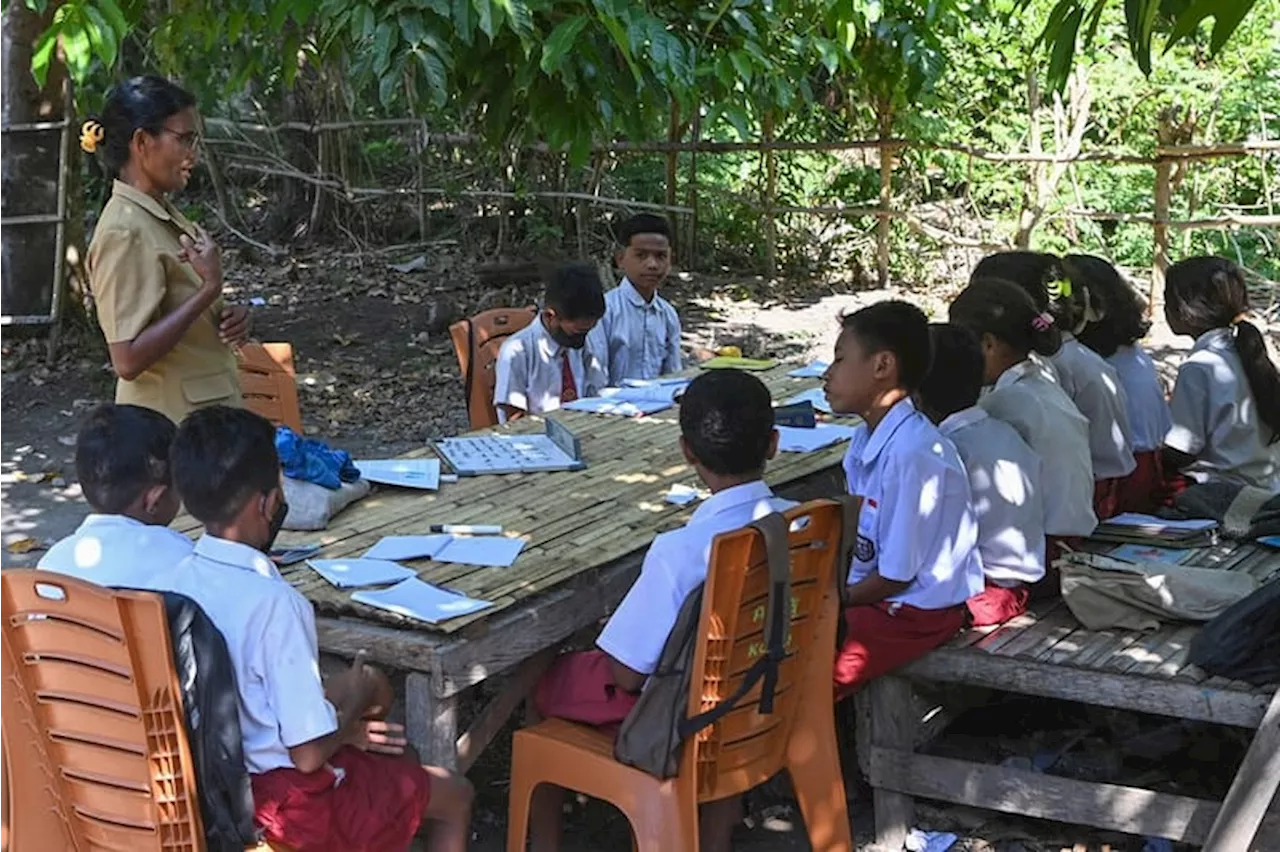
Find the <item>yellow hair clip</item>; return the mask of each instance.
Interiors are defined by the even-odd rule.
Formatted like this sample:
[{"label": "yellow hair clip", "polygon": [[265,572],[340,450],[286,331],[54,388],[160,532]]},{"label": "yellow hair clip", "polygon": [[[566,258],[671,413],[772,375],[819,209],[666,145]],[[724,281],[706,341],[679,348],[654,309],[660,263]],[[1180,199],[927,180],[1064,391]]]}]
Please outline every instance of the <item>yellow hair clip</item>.
[{"label": "yellow hair clip", "polygon": [[102,125],[98,122],[94,120],[87,120],[82,126],[82,130],[80,136],[80,145],[83,151],[91,154],[95,152],[98,145],[102,142],[105,137],[105,131]]},{"label": "yellow hair clip", "polygon": [[1072,294],[1072,286],[1070,280],[1066,278],[1062,278],[1048,283],[1047,288],[1048,294],[1051,300],[1054,300],[1070,298]]}]

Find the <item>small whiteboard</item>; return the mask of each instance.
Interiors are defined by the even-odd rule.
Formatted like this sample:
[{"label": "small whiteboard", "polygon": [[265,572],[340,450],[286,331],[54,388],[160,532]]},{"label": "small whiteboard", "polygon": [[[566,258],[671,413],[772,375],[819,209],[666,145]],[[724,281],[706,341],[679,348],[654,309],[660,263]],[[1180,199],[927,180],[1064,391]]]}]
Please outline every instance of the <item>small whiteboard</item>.
[{"label": "small whiteboard", "polygon": [[583,470],[587,465],[582,461],[579,439],[568,428],[553,420],[547,420],[545,434],[491,434],[439,439],[433,446],[438,455],[460,476],[533,472]]}]

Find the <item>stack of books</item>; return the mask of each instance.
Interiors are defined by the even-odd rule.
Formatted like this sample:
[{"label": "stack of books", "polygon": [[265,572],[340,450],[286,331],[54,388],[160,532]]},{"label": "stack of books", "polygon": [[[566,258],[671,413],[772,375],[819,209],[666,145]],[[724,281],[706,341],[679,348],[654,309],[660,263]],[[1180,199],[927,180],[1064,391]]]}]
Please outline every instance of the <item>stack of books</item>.
[{"label": "stack of books", "polygon": [[1191,548],[1211,545],[1217,543],[1218,522],[1210,519],[1171,520],[1137,513],[1125,513],[1101,522],[1089,538],[1101,541],[1157,545],[1170,548]]}]

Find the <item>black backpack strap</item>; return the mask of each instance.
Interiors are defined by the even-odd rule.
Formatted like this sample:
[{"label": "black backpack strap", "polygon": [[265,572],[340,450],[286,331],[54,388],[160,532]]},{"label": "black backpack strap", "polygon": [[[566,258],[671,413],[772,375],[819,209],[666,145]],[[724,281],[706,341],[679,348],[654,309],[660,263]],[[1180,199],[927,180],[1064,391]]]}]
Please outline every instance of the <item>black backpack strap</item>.
[{"label": "black backpack strap", "polygon": [[765,654],[755,660],[745,673],[737,690],[715,706],[695,716],[683,720],[678,727],[679,738],[683,740],[716,722],[733,709],[758,682],[764,680],[758,707],[761,714],[772,714],[780,664],[786,658],[786,633],[792,616],[789,591],[790,569],[789,527],[785,517],[779,513],[773,513],[751,524],[764,537],[770,577],[764,633],[767,645]]}]

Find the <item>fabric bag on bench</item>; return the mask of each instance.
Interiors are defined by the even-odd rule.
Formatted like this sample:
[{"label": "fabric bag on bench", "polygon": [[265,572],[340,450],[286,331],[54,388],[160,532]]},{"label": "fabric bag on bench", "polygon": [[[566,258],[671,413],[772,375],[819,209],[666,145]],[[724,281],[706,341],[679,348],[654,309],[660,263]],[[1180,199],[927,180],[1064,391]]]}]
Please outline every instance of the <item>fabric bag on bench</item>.
[{"label": "fabric bag on bench", "polygon": [[1128,562],[1092,553],[1072,553],[1054,562],[1060,571],[1062,597],[1067,606],[1086,629],[1093,630],[1120,628],[1138,630],[1156,630],[1162,622],[1209,621],[1255,590],[1257,582],[1247,573],[1147,562]]}]

